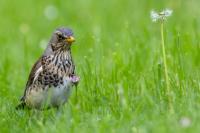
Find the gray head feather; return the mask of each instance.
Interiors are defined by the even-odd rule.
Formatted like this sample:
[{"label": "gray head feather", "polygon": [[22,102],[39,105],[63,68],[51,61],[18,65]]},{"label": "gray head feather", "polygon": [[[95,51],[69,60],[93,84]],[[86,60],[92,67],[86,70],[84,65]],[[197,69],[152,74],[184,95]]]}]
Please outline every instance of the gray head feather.
[{"label": "gray head feather", "polygon": [[60,39],[61,37],[65,38],[71,36],[73,36],[73,34],[72,30],[68,28],[62,28],[64,27],[60,28],[59,28],[55,30],[51,38],[45,51],[43,55],[43,56],[47,56],[50,55],[54,53],[54,51],[52,47],[54,45],[58,45],[62,43],[67,43],[61,39]]}]

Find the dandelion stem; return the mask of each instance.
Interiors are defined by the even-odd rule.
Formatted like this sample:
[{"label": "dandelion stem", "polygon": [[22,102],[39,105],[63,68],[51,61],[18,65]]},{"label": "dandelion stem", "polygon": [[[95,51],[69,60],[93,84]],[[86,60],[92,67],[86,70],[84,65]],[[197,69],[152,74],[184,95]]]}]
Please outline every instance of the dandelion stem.
[{"label": "dandelion stem", "polygon": [[168,99],[169,109],[170,112],[173,112],[172,102],[171,98],[170,87],[168,73],[167,65],[166,56],[165,47],[164,32],[164,23],[165,22],[161,21],[161,38],[162,52],[163,57],[164,71],[165,78],[166,90],[166,95]]}]

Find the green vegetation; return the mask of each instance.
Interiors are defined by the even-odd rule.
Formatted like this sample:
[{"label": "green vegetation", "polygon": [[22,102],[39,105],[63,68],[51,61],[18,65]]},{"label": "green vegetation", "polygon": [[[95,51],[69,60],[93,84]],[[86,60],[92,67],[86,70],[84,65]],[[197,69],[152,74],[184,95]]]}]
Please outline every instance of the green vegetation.
[{"label": "green vegetation", "polygon": [[[145,133],[149,132],[158,133],[181,132],[179,133],[200,132],[200,42],[200,23],[199,0],[132,0],[77,0],[71,1],[59,0],[44,1],[38,0],[20,0],[16,1],[6,0],[0,0],[0,7],[0,98],[0,133],[15,132],[46,132],[50,133],[61,132],[109,132],[122,132]],[[27,110],[23,110],[17,111],[13,108],[19,103],[19,99],[23,92],[32,65],[37,60],[44,50],[45,45],[54,30],[60,26],[64,26],[71,27],[75,34],[76,42],[73,46],[72,51],[77,70],[77,74],[81,77],[77,97],[74,89],[68,103],[59,110],[50,109],[45,111]],[[160,29],[159,25],[152,22],[150,18],[150,11],[154,9],[159,11],[166,8],[173,9],[173,15],[166,21],[164,30],[165,40],[165,45],[172,106],[175,113],[169,113],[165,85],[165,79],[163,70]]]}]

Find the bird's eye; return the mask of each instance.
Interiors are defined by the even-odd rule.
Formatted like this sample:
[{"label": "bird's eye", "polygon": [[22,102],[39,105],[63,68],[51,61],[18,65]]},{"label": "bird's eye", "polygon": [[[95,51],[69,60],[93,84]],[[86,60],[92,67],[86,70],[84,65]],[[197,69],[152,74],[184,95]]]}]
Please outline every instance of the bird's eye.
[{"label": "bird's eye", "polygon": [[65,38],[61,35],[58,35],[59,40],[61,40]]}]

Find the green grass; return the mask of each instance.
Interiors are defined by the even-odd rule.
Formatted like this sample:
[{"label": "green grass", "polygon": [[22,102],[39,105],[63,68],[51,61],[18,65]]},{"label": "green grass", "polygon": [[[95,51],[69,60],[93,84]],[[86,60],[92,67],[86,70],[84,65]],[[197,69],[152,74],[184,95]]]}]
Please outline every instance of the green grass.
[{"label": "green grass", "polygon": [[[200,23],[199,0],[164,0],[160,1],[156,0],[95,0],[77,0],[71,1],[59,0],[52,0],[48,2],[37,0],[20,0],[16,1],[6,0],[1,0],[0,3],[0,101],[0,133],[13,132],[38,132],[38,131],[51,133],[60,132],[122,132],[145,133],[149,132],[158,133],[181,132],[179,133],[200,132],[200,60]],[[82,78],[78,87],[78,96],[77,98],[74,90],[67,104],[58,111],[54,110],[41,111],[29,110],[23,110],[17,111],[13,108],[19,103],[19,99],[23,92],[29,72],[33,64],[44,51],[42,44],[49,39],[53,31],[60,26],[64,26],[71,27],[74,31],[77,45],[73,45],[72,51],[77,70],[77,74]],[[174,114],[169,113],[167,99],[165,95],[165,88],[162,61],[161,63],[162,54],[161,50],[159,25],[151,22],[150,13],[152,9],[160,10],[166,7],[173,9],[173,14],[167,21],[165,28],[165,40],[168,70],[170,81],[170,89],[172,92],[172,105],[174,109]],[[47,19],[44,14],[44,10],[49,5],[54,5],[57,10],[57,18],[53,20]],[[189,125],[185,127],[180,123],[185,119],[190,121]]]}]

